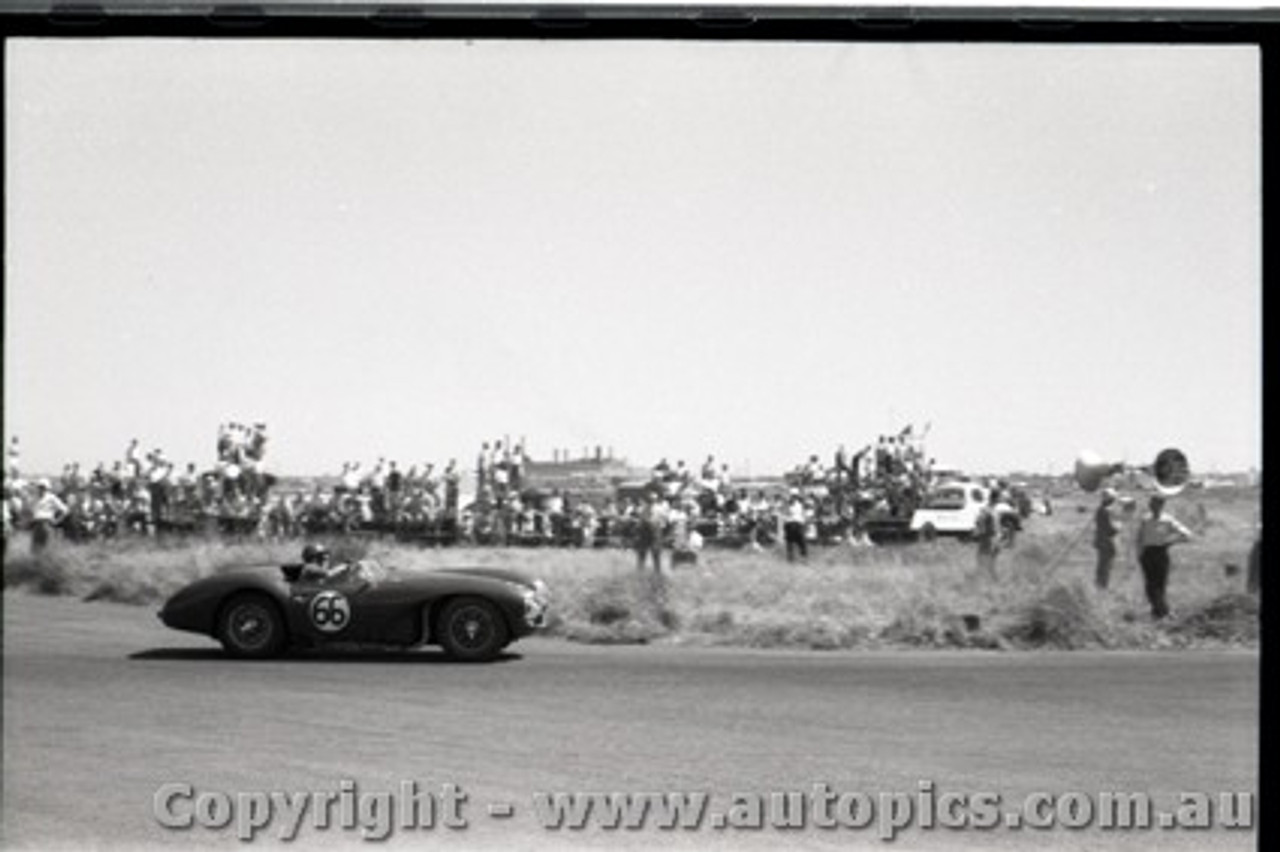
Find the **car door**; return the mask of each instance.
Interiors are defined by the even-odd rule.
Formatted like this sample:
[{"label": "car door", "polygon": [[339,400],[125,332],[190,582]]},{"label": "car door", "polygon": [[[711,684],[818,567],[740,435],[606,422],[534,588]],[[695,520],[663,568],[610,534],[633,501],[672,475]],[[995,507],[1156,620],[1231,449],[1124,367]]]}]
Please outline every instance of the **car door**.
[{"label": "car door", "polygon": [[370,641],[373,625],[363,601],[370,584],[359,577],[353,571],[333,579],[315,579],[299,580],[291,586],[289,600],[289,619],[292,632],[319,642],[346,641]]}]

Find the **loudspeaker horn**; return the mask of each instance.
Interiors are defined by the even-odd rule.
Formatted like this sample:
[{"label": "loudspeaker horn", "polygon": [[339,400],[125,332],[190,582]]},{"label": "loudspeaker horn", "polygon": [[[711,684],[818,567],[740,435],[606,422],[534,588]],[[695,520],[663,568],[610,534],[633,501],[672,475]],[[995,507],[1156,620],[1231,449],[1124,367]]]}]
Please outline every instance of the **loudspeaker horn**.
[{"label": "loudspeaker horn", "polygon": [[1153,463],[1149,466],[1131,468],[1123,462],[1108,462],[1092,451],[1082,451],[1075,462],[1074,479],[1083,490],[1090,493],[1096,491],[1108,477],[1129,469],[1141,470],[1151,476],[1155,490],[1167,496],[1172,496],[1182,491],[1190,481],[1190,469],[1186,455],[1178,448],[1166,448],[1158,453]]},{"label": "loudspeaker horn", "polygon": [[1106,478],[1125,469],[1123,463],[1115,462],[1106,462],[1096,453],[1087,450],[1081,452],[1075,463],[1074,478],[1077,483],[1084,491],[1092,493],[1098,489]]}]

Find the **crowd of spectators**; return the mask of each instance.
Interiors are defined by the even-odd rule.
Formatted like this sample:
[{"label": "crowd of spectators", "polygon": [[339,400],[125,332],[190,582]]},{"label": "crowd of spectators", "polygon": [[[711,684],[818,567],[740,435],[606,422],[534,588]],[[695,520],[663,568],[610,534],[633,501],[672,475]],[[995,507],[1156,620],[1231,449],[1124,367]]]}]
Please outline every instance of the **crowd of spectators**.
[{"label": "crowd of spectators", "polygon": [[340,473],[332,483],[317,482],[308,490],[291,490],[275,495],[267,504],[258,531],[260,535],[276,538],[364,532],[398,534],[402,536],[449,542],[458,538],[462,474],[455,460],[451,460],[439,471],[431,461],[402,470],[397,461],[380,458],[375,464],[366,468],[358,461],[345,462]]},{"label": "crowd of spectators", "polygon": [[842,540],[868,544],[864,523],[877,516],[908,517],[929,486],[934,471],[911,427],[849,453],[840,445],[829,468],[815,454],[786,474],[782,485],[736,482],[729,465],[709,454],[697,469],[661,458],[645,481],[625,483],[607,492],[531,487],[527,477],[530,462],[522,443],[503,439],[483,442],[475,461],[473,494],[463,497],[464,472],[453,458],[439,470],[431,461],[402,470],[397,461],[381,458],[368,467],[353,459],[342,463],[340,473],[299,486],[281,487],[266,468],[267,425],[230,422],[218,428],[215,465],[201,471],[193,461],[179,469],[158,447],[144,454],[135,438],[119,460],[84,473],[77,463],[67,464],[56,481],[22,479],[17,437],[10,443],[5,482],[5,535],[19,525],[31,528],[43,546],[53,528],[72,541],[127,535],[193,533],[283,538],[362,533],[382,534],[425,543],[581,546],[633,545],[644,526],[661,518],[661,544],[678,554],[695,552],[708,542],[756,549],[785,542],[789,556],[803,556],[808,543]]},{"label": "crowd of spectators", "polygon": [[64,465],[59,476],[28,479],[23,476],[19,438],[13,436],[7,449],[4,485],[4,530],[6,544],[15,528],[29,527],[32,531],[35,548],[46,545],[52,528],[57,528],[66,539],[77,541],[128,534],[153,535],[161,532],[206,530],[229,531],[245,528],[267,500],[275,478],[265,470],[266,425],[259,422],[250,427],[230,422],[219,427],[215,466],[201,471],[193,461],[180,468],[158,447],[144,453],[139,439],[130,440],[120,459],[85,470],[77,461]]}]

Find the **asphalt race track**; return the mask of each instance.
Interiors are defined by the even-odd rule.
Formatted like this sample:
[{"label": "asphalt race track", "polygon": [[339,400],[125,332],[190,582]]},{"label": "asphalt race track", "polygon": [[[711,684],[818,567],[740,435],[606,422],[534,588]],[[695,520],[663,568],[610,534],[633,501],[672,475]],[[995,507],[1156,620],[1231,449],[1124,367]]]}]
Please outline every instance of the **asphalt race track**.
[{"label": "asphalt race track", "polygon": [[[1146,791],[1156,798],[1188,791],[1257,790],[1258,654],[1251,652],[1055,653],[779,652],[669,646],[590,647],[543,639],[525,640],[504,661],[482,666],[450,664],[434,652],[326,654],[256,664],[227,661],[212,641],[166,630],[148,608],[6,593],[4,601],[4,710],[3,847],[36,849],[263,848],[279,845],[275,823],[244,844],[228,829],[163,829],[153,817],[153,797],[167,783],[228,794],[285,791],[393,791],[408,781],[433,794],[451,783],[466,793],[465,828],[398,829],[381,844],[362,840],[358,830],[304,828],[291,847],[418,848],[720,848],[1039,849],[1254,848],[1251,830],[907,829],[889,844],[870,828],[638,830],[552,830],[538,825],[531,802],[536,793],[550,791],[704,791],[727,802],[733,792],[808,791],[820,782],[837,791],[918,791],[929,780],[938,792],[998,791],[1007,803],[1035,792]],[[510,804],[511,816],[491,816],[492,803]]]}]

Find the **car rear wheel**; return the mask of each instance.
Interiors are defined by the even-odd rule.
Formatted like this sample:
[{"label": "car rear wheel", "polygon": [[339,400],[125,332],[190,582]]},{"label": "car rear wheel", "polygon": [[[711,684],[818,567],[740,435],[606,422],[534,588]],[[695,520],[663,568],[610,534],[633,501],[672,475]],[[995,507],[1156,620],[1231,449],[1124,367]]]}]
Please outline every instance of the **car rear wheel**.
[{"label": "car rear wheel", "polygon": [[229,599],[222,609],[218,625],[218,638],[229,655],[237,658],[260,659],[276,656],[283,652],[287,644],[287,634],[285,624],[279,610],[271,599],[264,595],[256,593],[240,593]]},{"label": "car rear wheel", "polygon": [[440,620],[439,637],[441,646],[451,657],[463,661],[483,661],[493,659],[508,643],[508,631],[505,621],[495,605],[483,598],[465,597],[450,601],[444,609]]},{"label": "car rear wheel", "polygon": [[919,535],[921,539],[927,542],[935,541],[937,537],[937,528],[931,523],[926,523],[921,527]]}]

